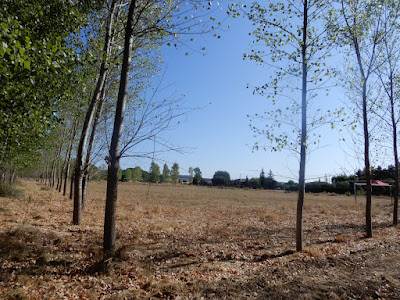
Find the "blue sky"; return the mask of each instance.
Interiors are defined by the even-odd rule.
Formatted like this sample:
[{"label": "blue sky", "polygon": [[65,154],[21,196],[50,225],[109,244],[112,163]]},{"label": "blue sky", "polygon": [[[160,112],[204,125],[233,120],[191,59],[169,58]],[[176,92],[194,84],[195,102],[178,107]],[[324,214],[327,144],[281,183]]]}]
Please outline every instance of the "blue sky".
[{"label": "blue sky", "polygon": [[[211,178],[216,171],[221,170],[229,172],[232,178],[258,177],[262,167],[266,173],[271,169],[278,181],[298,180],[298,157],[289,151],[273,152],[261,150],[253,153],[252,148],[256,140],[249,126],[249,115],[262,112],[270,106],[270,101],[263,97],[253,95],[252,90],[246,88],[247,84],[256,85],[267,81],[269,72],[268,68],[257,66],[249,60],[243,61],[243,53],[249,52],[251,39],[248,34],[251,29],[247,20],[240,18],[226,20],[225,27],[229,24],[230,29],[220,33],[221,37],[219,40],[211,35],[196,36],[195,47],[206,46],[206,54],[192,52],[186,57],[187,48],[164,47],[163,52],[166,69],[163,82],[173,84],[178,93],[185,94],[185,100],[188,106],[203,107],[191,113],[183,123],[176,130],[168,132],[165,136],[175,144],[192,148],[190,152],[183,154],[171,153],[156,155],[155,159],[161,167],[166,162],[171,166],[173,162],[178,162],[181,174],[187,174],[189,167],[200,167],[204,177]],[[308,158],[306,170],[306,177],[309,182],[345,172],[351,173],[360,166],[359,162],[348,159],[339,145],[339,133],[327,126],[319,131],[323,136],[321,143],[324,147],[313,152]],[[319,99],[331,108],[341,106],[345,98],[339,90],[334,90],[329,97]],[[125,159],[122,163],[123,168],[139,165],[145,170],[149,169],[150,161],[144,160]]]}]

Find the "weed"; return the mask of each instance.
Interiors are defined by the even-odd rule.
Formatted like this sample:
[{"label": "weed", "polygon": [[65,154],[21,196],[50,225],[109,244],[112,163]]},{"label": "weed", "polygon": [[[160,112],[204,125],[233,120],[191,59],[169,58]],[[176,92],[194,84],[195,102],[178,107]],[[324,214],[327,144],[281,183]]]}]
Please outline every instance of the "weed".
[{"label": "weed", "polygon": [[323,254],[318,250],[314,248],[307,248],[303,250],[303,252],[308,254],[312,257],[317,258],[322,258],[323,256]]},{"label": "weed", "polygon": [[23,192],[21,190],[17,189],[12,185],[5,184],[1,184],[0,187],[0,197],[11,197],[16,198],[22,196]]},{"label": "weed", "polygon": [[48,191],[52,190],[52,188],[48,186],[43,186],[39,189],[43,191]]},{"label": "weed", "polygon": [[336,235],[334,239],[334,242],[337,243],[344,243],[348,241],[348,237],[345,235],[344,235],[338,234],[340,235]]}]

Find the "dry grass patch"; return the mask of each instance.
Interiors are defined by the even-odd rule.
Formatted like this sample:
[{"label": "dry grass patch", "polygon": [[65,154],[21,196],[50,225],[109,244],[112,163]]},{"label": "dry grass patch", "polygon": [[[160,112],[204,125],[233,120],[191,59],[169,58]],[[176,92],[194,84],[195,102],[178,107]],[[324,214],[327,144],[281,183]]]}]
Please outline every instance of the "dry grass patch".
[{"label": "dry grass patch", "polygon": [[[374,257],[396,261],[395,252],[400,246],[391,240],[400,240],[399,228],[384,226],[391,221],[386,198],[374,199],[374,239],[363,240],[364,205],[361,198],[356,205],[353,198],[344,196],[306,195],[304,214],[304,253],[293,253],[297,194],[278,191],[219,189],[192,186],[152,185],[137,183],[120,184],[117,208],[117,253],[109,262],[111,269],[109,274],[99,273],[101,254],[106,186],[104,182],[90,182],[88,196],[81,226],[72,226],[72,201],[53,190],[31,182],[20,187],[25,195],[19,199],[0,198],[0,260],[1,264],[0,295],[10,298],[17,297],[36,299],[50,298],[97,299],[148,299],[153,298],[176,299],[264,299],[272,297],[289,299],[298,296],[297,285],[310,293],[311,297],[318,297],[318,287],[322,289],[321,278],[328,278],[323,270],[328,268],[336,285],[347,287],[351,284],[337,279],[348,271],[342,261],[347,261],[355,268],[362,268],[363,256],[374,250]],[[369,294],[350,286],[349,296],[356,295],[367,299]],[[394,295],[394,286],[389,282],[388,294]],[[391,273],[392,278],[400,278],[400,274]],[[310,286],[304,277],[314,281]],[[368,277],[359,277],[360,282]]]}]

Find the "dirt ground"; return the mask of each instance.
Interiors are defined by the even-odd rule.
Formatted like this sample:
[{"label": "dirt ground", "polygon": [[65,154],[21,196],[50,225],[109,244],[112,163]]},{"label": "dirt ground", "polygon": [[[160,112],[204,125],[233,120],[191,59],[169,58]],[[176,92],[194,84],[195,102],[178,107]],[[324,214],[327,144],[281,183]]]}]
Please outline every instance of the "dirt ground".
[{"label": "dirt ground", "polygon": [[373,238],[364,239],[364,203],[361,196],[356,204],[353,197],[324,194],[307,194],[304,209],[304,252],[294,253],[296,194],[279,191],[224,189],[190,186],[155,185],[124,183],[120,185],[117,213],[117,251],[115,257],[108,262],[110,273],[99,272],[98,263],[101,259],[105,198],[105,182],[90,182],[87,202],[80,226],[72,226],[72,200],[41,184],[25,181],[18,186],[24,193],[19,199],[0,198],[0,299],[400,299],[400,229],[391,225],[392,206],[388,197],[373,197]]}]

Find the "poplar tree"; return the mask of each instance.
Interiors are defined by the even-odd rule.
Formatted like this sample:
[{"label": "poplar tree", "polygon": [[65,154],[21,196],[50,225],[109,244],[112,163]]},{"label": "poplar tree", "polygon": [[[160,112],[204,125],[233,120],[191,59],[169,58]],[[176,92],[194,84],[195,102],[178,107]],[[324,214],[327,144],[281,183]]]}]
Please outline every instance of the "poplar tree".
[{"label": "poplar tree", "polygon": [[[369,123],[371,116],[371,106],[370,82],[372,77],[379,66],[378,60],[379,52],[379,46],[382,42],[383,37],[382,32],[383,27],[382,12],[384,0],[371,2],[370,0],[339,0],[340,8],[340,16],[337,20],[334,34],[339,37],[338,41],[344,45],[348,45],[349,49],[347,53],[351,70],[356,70],[355,77],[350,83],[350,88],[354,90],[358,95],[358,100],[355,104],[358,108],[358,103],[361,103],[361,113],[363,133],[364,151],[364,169],[366,181],[366,209],[365,213],[366,233],[366,237],[372,237],[372,194],[371,175],[370,152],[370,132]],[[354,64],[356,68],[352,68]]]},{"label": "poplar tree", "polygon": [[[310,110],[310,100],[315,97],[321,98],[318,92],[325,91],[325,83],[329,79],[330,71],[325,60],[330,54],[331,44],[326,31],[325,21],[322,17],[327,13],[330,1],[320,0],[304,0],[300,1],[270,1],[265,5],[260,2],[255,2],[249,7],[232,6],[228,13],[235,17],[244,14],[255,27],[254,31],[250,33],[254,38],[253,47],[250,53],[243,56],[261,65],[265,65],[273,70],[268,82],[263,85],[254,88],[254,93],[264,96],[272,101],[265,113],[255,115],[249,124],[256,137],[267,141],[268,146],[262,145],[260,141],[255,144],[254,149],[268,148],[270,144],[272,150],[290,149],[299,155],[299,181],[296,228],[296,251],[302,251],[303,231],[303,207],[305,188],[306,154],[309,149],[312,130],[318,128],[328,121],[325,117],[330,112],[325,113],[322,109]],[[313,144],[317,144],[320,136],[313,132],[314,138]]]}]

